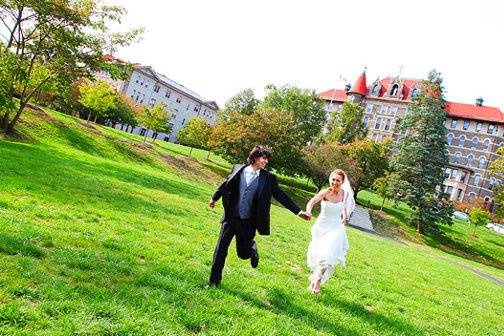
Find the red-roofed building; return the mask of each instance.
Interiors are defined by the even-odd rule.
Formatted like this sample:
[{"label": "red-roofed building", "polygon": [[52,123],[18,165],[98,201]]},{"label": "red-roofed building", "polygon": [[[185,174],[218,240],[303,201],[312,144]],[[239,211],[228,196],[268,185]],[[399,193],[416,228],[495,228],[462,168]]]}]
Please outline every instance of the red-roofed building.
[{"label": "red-roofed building", "polygon": [[[447,114],[447,142],[450,160],[450,166],[446,168],[444,189],[454,201],[471,201],[477,197],[485,199],[490,207],[492,205],[492,190],[502,182],[491,176],[488,171],[488,166],[499,156],[496,152],[498,148],[504,145],[503,138],[504,134],[504,113],[499,108],[484,106],[483,101],[480,97],[475,104],[469,104],[453,102],[447,102],[446,110]],[[364,122],[368,128],[368,137],[378,142],[390,139],[397,141],[400,135],[394,132],[395,123],[408,111],[408,105],[415,96],[419,94],[422,89],[422,80],[397,77],[388,77],[376,80],[367,87],[365,73],[363,71],[352,88],[348,84],[344,90],[332,89],[319,93],[319,97],[325,100],[327,113],[338,112],[345,101],[360,102],[365,108]]]}]

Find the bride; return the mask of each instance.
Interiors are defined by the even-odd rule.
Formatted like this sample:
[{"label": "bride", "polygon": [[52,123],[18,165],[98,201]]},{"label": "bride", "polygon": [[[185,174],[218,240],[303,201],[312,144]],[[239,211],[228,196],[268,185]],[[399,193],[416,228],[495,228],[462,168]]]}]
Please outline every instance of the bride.
[{"label": "bride", "polygon": [[345,267],[345,256],[349,246],[346,231],[344,227],[355,207],[352,188],[344,171],[337,169],[332,172],[329,178],[330,188],[321,191],[308,202],[306,208],[306,212],[311,215],[312,207],[319,202],[321,202],[321,212],[311,230],[312,235],[312,239],[308,247],[307,260],[311,273],[309,277],[310,283],[309,290],[315,294],[319,294],[321,284],[325,283],[331,276],[337,263]]}]

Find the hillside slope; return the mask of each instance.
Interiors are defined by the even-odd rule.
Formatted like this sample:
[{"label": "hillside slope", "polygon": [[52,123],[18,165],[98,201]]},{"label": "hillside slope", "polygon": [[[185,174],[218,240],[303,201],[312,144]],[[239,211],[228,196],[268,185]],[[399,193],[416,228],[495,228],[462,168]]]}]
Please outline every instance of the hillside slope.
[{"label": "hillside slope", "polygon": [[[291,335],[500,335],[504,333],[504,292],[503,288],[467,270],[434,257],[430,253],[352,229],[348,229],[350,244],[346,270],[338,269],[319,298],[307,293],[305,255],[310,236],[310,225],[278,205],[272,208],[272,236],[257,238],[262,259],[257,269],[238,259],[231,247],[221,289],[205,289],[214,245],[217,239],[222,208],[210,209],[206,204],[216,185],[229,168],[228,164],[214,157],[209,161],[204,160],[206,153],[196,151],[199,161],[184,157],[185,147],[163,143],[156,145],[144,144],[138,137],[99,126],[89,126],[80,120],[54,112],[33,111],[24,117],[18,130],[20,137],[0,141],[0,335],[180,335],[184,334]],[[290,188],[300,200],[310,196],[301,190]]]}]

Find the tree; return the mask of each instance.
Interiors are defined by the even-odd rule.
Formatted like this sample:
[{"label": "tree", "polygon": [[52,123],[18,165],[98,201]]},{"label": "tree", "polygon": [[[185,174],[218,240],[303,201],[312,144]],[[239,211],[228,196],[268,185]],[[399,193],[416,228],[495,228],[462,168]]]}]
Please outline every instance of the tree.
[{"label": "tree", "polygon": [[358,176],[361,177],[355,181],[355,185],[353,185],[355,197],[362,190],[371,187],[376,179],[384,175],[386,170],[388,169],[389,162],[390,142],[378,143],[368,139],[364,139],[342,145],[342,148],[347,157],[353,160],[359,167],[362,173]]},{"label": "tree", "polygon": [[[55,89],[69,88],[76,78],[87,76],[104,67],[103,49],[108,45],[121,46],[128,45],[141,35],[142,29],[133,30],[122,34],[107,34],[111,22],[119,22],[126,10],[117,6],[104,5],[100,0],[74,0],[70,1],[52,0],[0,0],[0,19],[3,25],[5,34],[0,34],[0,56],[1,60],[0,80],[3,99],[0,103],[0,128],[7,132],[12,131],[20,116],[32,98],[38,93],[51,87]],[[18,103],[14,103],[13,98],[18,97]]]},{"label": "tree", "polygon": [[323,101],[316,95],[314,91],[308,90],[286,85],[279,88],[269,84],[266,88],[266,95],[263,101],[260,105],[266,109],[289,112],[292,116],[295,123],[295,127],[292,131],[299,137],[301,142],[306,144],[314,139],[319,135],[326,120],[326,114]]},{"label": "tree", "polygon": [[382,203],[380,209],[381,210],[382,210],[386,200],[389,200],[394,198],[395,193],[393,188],[392,181],[397,177],[392,174],[389,173],[384,176],[378,178],[374,181],[373,185],[373,189],[377,191],[378,193],[382,198]]},{"label": "tree", "polygon": [[[504,179],[504,147],[500,147],[497,152],[500,156],[493,162],[490,167],[490,171],[494,178],[501,181]],[[497,217],[501,219],[504,218],[504,184],[500,184],[493,188],[494,199],[494,203],[496,206],[496,213]]]},{"label": "tree", "polygon": [[262,107],[258,107],[255,112],[250,115],[245,115],[234,112],[230,114],[230,118],[228,122],[222,123],[215,125],[210,144],[214,151],[230,162],[244,162],[253,146],[257,144],[265,145],[271,148],[273,152],[273,158],[268,165],[282,173],[293,174],[298,171],[301,161],[301,149],[304,145],[297,133],[293,131],[296,127],[295,121],[291,113]]},{"label": "tree", "polygon": [[471,209],[469,213],[469,222],[474,225],[473,234],[474,236],[477,225],[478,226],[483,226],[487,224],[488,224],[490,218],[488,213],[484,210],[478,207],[474,207],[476,208]]},{"label": "tree", "polygon": [[[165,109],[164,105],[162,103],[158,103],[153,107],[148,107],[146,106],[142,109],[137,118],[138,122],[143,125],[148,129],[150,129],[156,132],[170,132],[172,126],[169,124],[171,120],[172,116],[171,112]],[[145,132],[144,141],[145,143],[147,136],[147,132]],[[156,140],[153,138],[153,142]]]},{"label": "tree", "polygon": [[125,125],[136,126],[138,123],[136,119],[141,110],[141,107],[135,104],[135,102],[129,97],[120,92],[116,92],[116,106],[105,114],[105,117],[111,122],[113,127],[118,123]]},{"label": "tree", "polygon": [[423,82],[423,90],[410,104],[409,111],[400,122],[397,129],[403,135],[396,147],[396,153],[391,163],[392,170],[397,174],[402,184],[403,192],[400,197],[413,208],[413,212],[410,221],[416,228],[419,233],[424,233],[428,230],[435,229],[438,223],[451,224],[452,207],[441,190],[444,180],[444,170],[448,163],[445,129],[446,116],[441,75],[435,71],[431,71],[427,80]]},{"label": "tree", "polygon": [[192,152],[193,147],[204,149],[209,149],[208,142],[209,142],[212,130],[210,125],[206,121],[205,119],[199,117],[195,117],[190,119],[186,126],[179,131],[177,135],[177,140],[182,144],[187,145],[191,147],[189,154],[190,157]]},{"label": "tree", "polygon": [[219,121],[224,122],[229,120],[229,114],[232,112],[236,112],[241,114],[248,115],[252,114],[260,101],[256,98],[252,89],[243,89],[235,95],[230,98],[225,104],[223,109],[219,113],[218,117]]},{"label": "tree", "polygon": [[353,142],[356,140],[364,139],[367,135],[368,130],[363,121],[364,111],[364,107],[360,104],[348,102],[344,102],[340,111],[334,111],[331,115],[328,124],[328,132],[325,136],[326,140],[331,141],[335,141],[344,144]]},{"label": "tree", "polygon": [[[97,117],[104,117],[107,113],[117,109],[118,105],[118,98],[115,90],[107,82],[100,80],[93,81],[87,80],[80,86],[79,90],[81,95],[79,102],[85,107],[92,111],[95,116],[95,122]],[[90,120],[91,113],[88,113],[87,122]]]},{"label": "tree", "polygon": [[302,152],[303,154],[304,172],[313,182],[317,187],[317,193],[327,183],[330,173],[337,168],[344,170],[349,178],[351,185],[354,186],[361,177],[362,172],[360,168],[352,159],[348,158],[341,145],[334,143],[324,143],[322,144],[312,144],[305,147]]}]

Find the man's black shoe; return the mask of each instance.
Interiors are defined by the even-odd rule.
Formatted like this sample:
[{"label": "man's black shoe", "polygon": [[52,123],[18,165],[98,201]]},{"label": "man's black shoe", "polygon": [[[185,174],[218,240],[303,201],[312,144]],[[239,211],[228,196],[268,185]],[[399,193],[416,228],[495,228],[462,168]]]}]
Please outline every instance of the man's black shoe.
[{"label": "man's black shoe", "polygon": [[221,283],[219,282],[209,282],[206,286],[205,284],[205,289],[208,289],[213,287],[215,288],[219,288],[221,287]]},{"label": "man's black shoe", "polygon": [[257,268],[259,263],[259,256],[257,252],[257,250],[251,257],[251,264],[252,268]]}]

